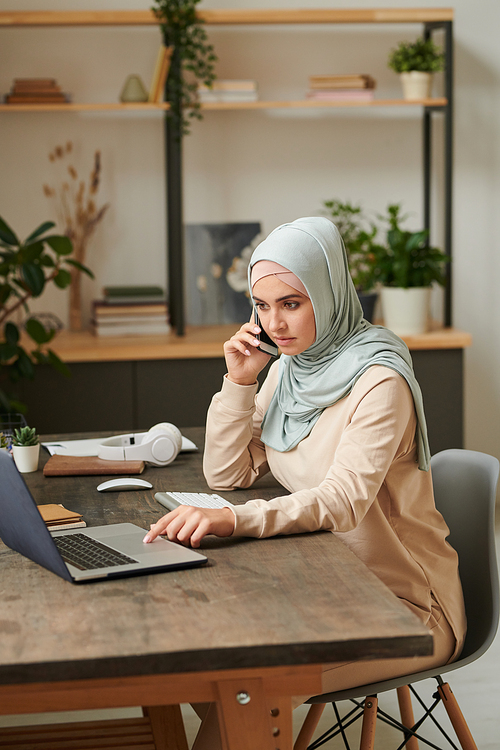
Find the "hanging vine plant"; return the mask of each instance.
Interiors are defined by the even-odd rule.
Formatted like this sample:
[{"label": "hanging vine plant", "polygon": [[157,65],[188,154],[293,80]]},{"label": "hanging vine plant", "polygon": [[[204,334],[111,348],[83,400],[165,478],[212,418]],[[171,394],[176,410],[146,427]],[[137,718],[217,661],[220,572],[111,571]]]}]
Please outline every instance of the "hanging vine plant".
[{"label": "hanging vine plant", "polygon": [[167,81],[167,100],[171,106],[166,115],[171,118],[180,136],[190,134],[190,118],[202,119],[201,109],[197,95],[198,83],[211,86],[216,77],[214,67],[217,58],[200,19],[197,14],[196,6],[201,0],[155,0],[152,10],[160,22],[165,45],[174,48]]}]

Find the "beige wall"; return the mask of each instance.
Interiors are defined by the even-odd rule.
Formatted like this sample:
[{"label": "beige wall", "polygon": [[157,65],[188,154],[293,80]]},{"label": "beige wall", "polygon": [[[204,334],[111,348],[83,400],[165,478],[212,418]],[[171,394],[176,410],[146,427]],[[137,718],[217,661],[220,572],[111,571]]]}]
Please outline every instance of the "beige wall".
[{"label": "beige wall", "polygon": [[[283,221],[320,211],[323,199],[337,197],[358,201],[375,212],[383,211],[389,202],[402,201],[415,229],[421,222],[421,164],[420,119],[400,114],[381,115],[270,111],[245,113],[208,113],[185,141],[185,221],[261,221],[265,233]],[[94,149],[102,150],[103,176],[100,199],[112,205],[89,247],[88,262],[96,274],[96,282],[85,282],[85,314],[88,319],[91,301],[105,283],[156,282],[165,278],[165,230],[162,120],[158,115],[129,115],[50,113],[40,115],[7,113],[0,117],[0,214],[23,235],[54,214],[41,186],[61,181],[46,157],[55,145],[71,140],[75,146],[73,165],[85,175],[90,169]],[[466,446],[500,455],[499,300],[500,257],[496,221],[499,206],[500,56],[497,40],[500,11],[497,0],[456,0],[456,79],[454,260],[454,323],[474,336],[474,345],[466,354]],[[387,51],[400,40],[418,35],[420,26],[210,29],[219,57],[218,76],[257,78],[262,97],[302,97],[310,72],[370,72],[378,79],[379,95],[398,96],[397,76],[386,68]],[[14,76],[54,76],[77,101],[116,101],[127,73],[139,73],[149,83],[160,37],[155,28],[11,30],[0,32],[0,91],[6,93]],[[150,0],[0,0],[0,10],[117,8],[148,8]],[[441,242],[442,221],[438,213],[442,186],[440,161],[442,125],[437,118],[434,242]],[[269,7],[373,7],[371,2],[274,0]],[[36,309],[51,310],[67,321],[67,294],[54,290],[37,303]],[[252,0],[204,0],[201,8],[268,7]],[[423,1],[386,0],[380,5],[400,7],[450,5]]]}]

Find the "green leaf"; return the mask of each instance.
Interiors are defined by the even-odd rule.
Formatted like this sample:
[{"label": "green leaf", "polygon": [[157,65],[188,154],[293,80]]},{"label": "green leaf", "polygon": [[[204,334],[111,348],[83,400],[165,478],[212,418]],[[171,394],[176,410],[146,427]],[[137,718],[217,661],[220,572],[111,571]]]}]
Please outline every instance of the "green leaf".
[{"label": "green leaf", "polygon": [[19,330],[17,325],[10,321],[5,324],[4,333],[5,339],[7,343],[17,345],[20,337]]},{"label": "green leaf", "polygon": [[64,269],[60,269],[57,274],[54,278],[54,282],[59,288],[63,289],[68,287],[71,282],[71,276],[70,272]]},{"label": "green leaf", "polygon": [[19,263],[31,263],[39,259],[43,252],[44,247],[43,245],[43,241],[39,241],[26,246],[25,246],[20,250],[19,255]]},{"label": "green leaf", "polygon": [[18,353],[18,348],[16,344],[8,343],[0,343],[0,363],[2,362],[7,363],[11,361]]},{"label": "green leaf", "polygon": [[51,247],[59,256],[64,255],[69,255],[73,252],[73,248],[71,240],[67,237],[62,235],[52,235],[43,239],[45,243],[46,241]]},{"label": "green leaf", "polygon": [[48,221],[43,223],[26,239],[24,244],[26,245],[36,238],[43,234],[50,229],[55,226],[55,222]]},{"label": "green leaf", "polygon": [[22,348],[19,352],[18,360],[15,364],[20,376],[30,379],[33,379],[35,373],[33,364],[30,358]]},{"label": "green leaf", "polygon": [[45,276],[40,266],[33,263],[27,263],[22,265],[21,273],[22,277],[29,289],[33,297],[39,297],[45,286]]},{"label": "green leaf", "polygon": [[73,259],[67,259],[66,258],[65,263],[70,265],[73,266],[89,276],[89,277],[93,279],[95,278],[93,272],[88,268],[81,263]]},{"label": "green leaf", "polygon": [[48,342],[52,337],[39,320],[35,318],[30,318],[27,322],[25,327],[28,334],[37,344],[43,344]]},{"label": "green leaf", "polygon": [[71,372],[67,365],[51,350],[48,350],[47,353],[50,364],[55,368],[58,372],[66,377],[71,377]]},{"label": "green leaf", "polygon": [[0,217],[0,239],[7,243],[9,245],[15,246],[19,246],[20,242],[14,232],[6,222]]}]

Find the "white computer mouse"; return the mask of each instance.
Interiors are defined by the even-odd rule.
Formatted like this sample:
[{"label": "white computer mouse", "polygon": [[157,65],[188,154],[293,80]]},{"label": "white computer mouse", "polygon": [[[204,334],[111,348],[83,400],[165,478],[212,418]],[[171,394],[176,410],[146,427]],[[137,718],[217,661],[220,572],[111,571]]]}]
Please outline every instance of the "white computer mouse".
[{"label": "white computer mouse", "polygon": [[97,486],[97,490],[101,492],[108,491],[124,491],[128,490],[151,489],[153,485],[149,482],[145,480],[133,477],[125,477],[121,478],[116,478],[103,482]]}]

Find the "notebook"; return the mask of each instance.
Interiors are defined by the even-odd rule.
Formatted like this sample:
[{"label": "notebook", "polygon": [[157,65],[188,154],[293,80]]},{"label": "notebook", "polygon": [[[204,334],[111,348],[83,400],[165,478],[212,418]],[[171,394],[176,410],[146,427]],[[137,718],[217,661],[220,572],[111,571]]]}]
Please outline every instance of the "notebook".
[{"label": "notebook", "polygon": [[147,532],[134,524],[126,523],[55,532],[49,532],[30,492],[9,453],[0,450],[0,537],[7,546],[65,579],[74,583],[130,576],[202,565],[208,561],[203,554],[160,538],[149,544],[141,542]]}]

